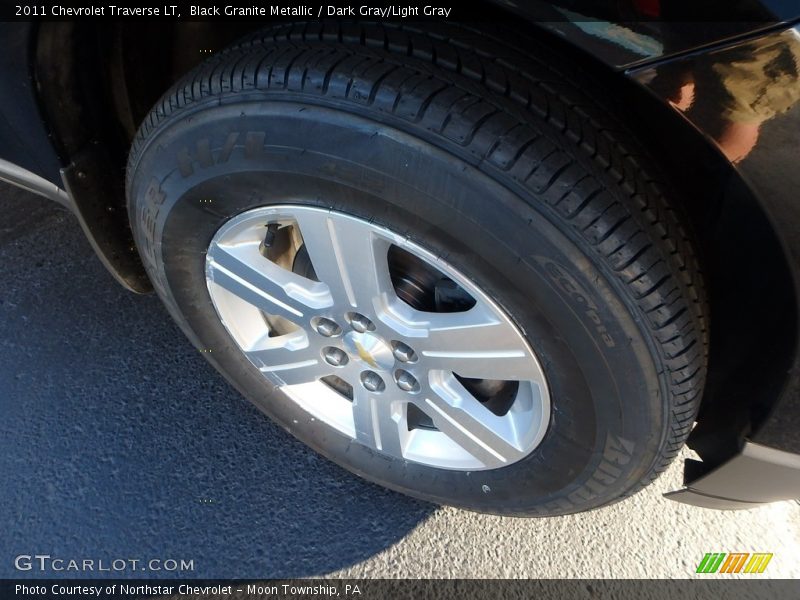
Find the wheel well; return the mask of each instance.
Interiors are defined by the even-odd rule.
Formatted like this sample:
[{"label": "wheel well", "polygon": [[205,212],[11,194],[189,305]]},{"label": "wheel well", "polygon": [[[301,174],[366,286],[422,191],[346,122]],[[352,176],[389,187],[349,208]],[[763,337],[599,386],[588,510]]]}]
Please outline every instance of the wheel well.
[{"label": "wheel well", "polygon": [[709,297],[711,330],[708,377],[697,425],[688,442],[707,463],[718,464],[739,451],[742,439],[754,433],[768,416],[784,385],[793,361],[797,338],[797,307],[794,283],[780,239],[754,193],[728,161],[698,132],[673,110],[650,97],[648,93],[629,84],[635,110],[634,126],[640,136],[652,141],[651,150],[663,168],[669,184],[674,187],[695,237]]},{"label": "wheel well", "polygon": [[697,424],[687,443],[702,457],[708,469],[739,452],[743,438],[755,432],[768,416],[786,382],[793,363],[797,339],[798,306],[793,279],[781,241],[755,194],[721,152],[676,111],[621,72],[614,70],[560,38],[543,32],[558,54],[573,61],[615,99],[609,107],[638,137],[661,170],[658,176],[675,191],[674,198],[692,231],[709,298],[711,326],[708,375]]},{"label": "wheel well", "polygon": [[34,77],[39,93],[40,107],[61,164],[64,185],[70,194],[73,210],[98,256],[118,281],[132,291],[143,293],[153,290],[135,248],[126,210],[124,178],[128,152],[137,128],[155,102],[178,77],[210,54],[224,47],[243,34],[260,26],[256,23],[222,25],[210,22],[152,23],[115,23],[101,26],[72,21],[40,23],[32,52]]},{"label": "wheel well", "polygon": [[[572,61],[616,97],[612,108],[641,138],[662,168],[665,181],[677,190],[676,196],[695,236],[711,303],[711,336],[708,382],[696,429],[689,441],[705,459],[716,462],[738,450],[739,441],[766,417],[783,384],[795,349],[797,310],[792,279],[781,244],[754,194],[717,150],[674,111],[624,76],[552,34],[538,30],[530,51],[545,44],[567,60]],[[115,250],[128,257],[127,271],[141,270],[131,239],[122,184],[128,150],[138,125],[161,95],[181,75],[210,55],[266,23],[206,22],[128,23],[99,27],[77,23],[42,23],[35,64],[43,111],[49,123],[76,203],[86,211],[89,232],[105,228],[120,247]],[[130,276],[145,290],[143,271]]]}]

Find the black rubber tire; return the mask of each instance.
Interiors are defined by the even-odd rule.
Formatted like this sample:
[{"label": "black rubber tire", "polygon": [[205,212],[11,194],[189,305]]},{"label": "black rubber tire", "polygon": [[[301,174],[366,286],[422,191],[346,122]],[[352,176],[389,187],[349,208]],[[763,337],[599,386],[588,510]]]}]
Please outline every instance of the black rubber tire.
[{"label": "black rubber tire", "polygon": [[[344,467],[379,484],[427,500],[493,513],[534,516],[571,513],[601,506],[636,492],[662,472],[686,441],[702,394],[707,358],[706,309],[701,274],[680,219],[653,178],[657,171],[627,128],[543,57],[516,50],[495,36],[459,26],[299,25],[276,26],[211,58],[167,92],[142,125],[130,156],[127,178],[129,210],[137,245],[159,296],[194,344],[241,392],[295,436]],[[288,200],[324,206],[375,220],[443,256],[501,304],[522,329],[542,362],[552,396],[552,417],[545,439],[528,457],[504,468],[470,473],[431,468],[375,453],[313,419],[281,395],[241,354],[217,318],[204,282],[205,251],[214,233],[229,217],[251,208]]]}]

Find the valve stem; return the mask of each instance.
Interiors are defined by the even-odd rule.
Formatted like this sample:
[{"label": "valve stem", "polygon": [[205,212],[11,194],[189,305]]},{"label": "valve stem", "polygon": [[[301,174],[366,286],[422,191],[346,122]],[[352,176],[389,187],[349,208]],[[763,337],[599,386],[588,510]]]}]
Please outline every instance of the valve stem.
[{"label": "valve stem", "polygon": [[261,254],[265,257],[269,258],[268,254],[268,250],[271,248],[275,241],[276,234],[280,227],[280,225],[276,223],[272,223],[266,226],[267,230],[263,241],[259,249]]}]

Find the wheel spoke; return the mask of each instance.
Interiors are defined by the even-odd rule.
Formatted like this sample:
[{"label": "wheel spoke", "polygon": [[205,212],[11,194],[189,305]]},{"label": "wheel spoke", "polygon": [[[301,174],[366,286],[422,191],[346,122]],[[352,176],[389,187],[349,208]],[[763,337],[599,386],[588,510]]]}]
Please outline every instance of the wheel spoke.
[{"label": "wheel spoke", "polygon": [[272,374],[278,377],[287,385],[291,385],[311,382],[330,373],[333,369],[321,359],[318,346],[310,343],[304,331],[298,331],[293,333],[273,338],[267,338],[245,352],[250,361],[264,373]]},{"label": "wheel spoke", "polygon": [[405,407],[402,402],[393,402],[389,399],[378,394],[373,394],[358,385],[354,388],[353,411],[356,439],[365,445],[372,447],[394,456],[402,457],[402,438],[403,432],[406,428]]},{"label": "wheel spoke", "polygon": [[390,244],[385,238],[378,236],[361,222],[354,219],[330,217],[329,213],[321,211],[298,214],[297,219],[304,242],[318,279],[329,287],[331,295],[339,306],[348,306],[365,312],[373,310],[377,299],[382,295],[394,292],[388,269],[387,255]]},{"label": "wheel spoke", "polygon": [[302,277],[277,265],[259,253],[259,243],[251,241],[228,246],[215,245],[210,248],[207,259],[207,276],[210,280],[266,313],[283,317],[295,322],[306,318],[333,303],[325,286]]},{"label": "wheel spoke", "polygon": [[453,372],[465,377],[496,379],[509,381],[538,378],[536,364],[530,351],[524,342],[509,324],[498,319],[488,310],[479,304],[467,311],[454,313],[421,313],[427,315],[427,338],[420,342],[422,354],[429,368]]},{"label": "wheel spoke", "polygon": [[426,411],[432,419],[435,426],[444,434],[484,464],[509,463],[519,458],[520,450],[516,444],[514,431],[509,420],[493,414],[484,407],[451,375],[432,376],[430,387],[425,395]]}]

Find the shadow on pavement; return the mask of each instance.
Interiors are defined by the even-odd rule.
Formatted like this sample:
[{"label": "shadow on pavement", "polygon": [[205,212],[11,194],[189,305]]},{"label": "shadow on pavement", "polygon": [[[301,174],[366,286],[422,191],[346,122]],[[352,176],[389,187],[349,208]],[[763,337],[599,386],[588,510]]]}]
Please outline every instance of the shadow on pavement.
[{"label": "shadow on pavement", "polygon": [[[360,562],[395,543],[430,515],[433,507],[365,483],[313,453],[269,421],[227,385],[182,336],[154,296],[136,296],[122,290],[103,269],[71,216],[45,201],[4,186],[0,190],[0,432],[0,577],[82,575],[78,573],[17,572],[12,563],[18,554],[44,554],[70,559],[193,559],[195,572],[175,574],[191,577],[283,577],[319,575]],[[164,576],[168,573],[119,573],[123,576]]]}]

